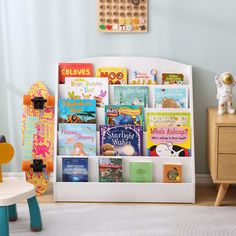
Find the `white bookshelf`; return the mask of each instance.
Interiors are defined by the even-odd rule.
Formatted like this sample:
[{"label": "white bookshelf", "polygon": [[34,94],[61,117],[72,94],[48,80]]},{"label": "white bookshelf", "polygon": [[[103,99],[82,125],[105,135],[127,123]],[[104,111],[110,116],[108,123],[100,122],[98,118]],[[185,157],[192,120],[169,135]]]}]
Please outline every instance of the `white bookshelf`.
[{"label": "white bookshelf", "polygon": [[[90,202],[162,202],[185,203],[195,203],[195,155],[194,148],[193,97],[192,74],[192,66],[183,64],[176,62],[162,59],[145,57],[97,57],[93,58],[86,58],[75,62],[93,63],[95,69],[102,66],[109,67],[125,67],[129,69],[148,68],[156,68],[158,71],[158,84],[161,84],[160,78],[161,72],[171,72],[184,74],[185,82],[184,86],[188,88],[189,107],[180,111],[190,111],[191,121],[191,157],[150,157],[146,156],[138,157],[122,157],[123,163],[123,176],[124,182],[120,183],[100,183],[98,176],[98,160],[99,156],[92,157],[88,157],[89,163],[89,182],[62,182],[62,156],[57,155],[57,142],[58,124],[57,115],[55,119],[55,144],[54,167],[55,173],[53,178],[54,198],[55,201]],[[128,177],[129,173],[128,164],[132,160],[150,160],[153,164],[153,183],[132,183],[128,182]],[[162,183],[163,163],[182,163],[183,173],[183,178],[182,183]],[[147,111],[165,111],[167,110],[153,108],[153,98],[154,90],[156,85],[144,85],[149,87],[149,108],[145,108],[145,115]],[[58,98],[65,98],[65,85],[59,84],[57,78],[56,91],[56,104],[58,103]],[[97,132],[100,125],[105,123],[104,108],[97,108]],[[113,97],[114,85],[109,85],[109,104],[113,104]],[[146,155],[146,132],[144,132],[144,155]],[[99,131],[97,134],[97,153],[99,153]],[[56,105],[56,114],[59,112]],[[146,127],[143,129],[146,131]]]}]

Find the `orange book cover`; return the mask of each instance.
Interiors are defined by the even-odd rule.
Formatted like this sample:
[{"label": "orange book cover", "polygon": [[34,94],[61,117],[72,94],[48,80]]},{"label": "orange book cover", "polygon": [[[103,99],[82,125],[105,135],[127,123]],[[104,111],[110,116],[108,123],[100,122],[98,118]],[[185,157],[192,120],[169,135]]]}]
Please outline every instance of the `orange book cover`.
[{"label": "orange book cover", "polygon": [[93,77],[93,64],[89,63],[59,63],[59,82],[60,84],[64,84],[65,82],[65,77]]}]

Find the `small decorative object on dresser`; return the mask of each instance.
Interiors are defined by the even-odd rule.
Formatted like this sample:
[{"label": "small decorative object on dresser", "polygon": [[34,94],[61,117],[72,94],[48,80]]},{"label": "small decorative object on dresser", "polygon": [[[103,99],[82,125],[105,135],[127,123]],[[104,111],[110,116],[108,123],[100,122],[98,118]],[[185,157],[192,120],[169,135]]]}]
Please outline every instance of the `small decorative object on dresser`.
[{"label": "small decorative object on dresser", "polygon": [[[218,108],[218,113],[219,115],[223,115],[225,113],[225,109],[227,113],[231,114],[235,113],[235,109],[232,108],[232,87],[234,87],[236,83],[236,82],[234,79],[232,74],[228,72],[227,72],[220,74],[220,77],[216,76],[215,79],[215,81],[217,86],[217,90]],[[226,110],[225,108],[226,105]]]},{"label": "small decorative object on dresser", "polygon": [[215,203],[215,207],[220,205],[225,195],[230,184],[236,184],[236,117],[228,114],[220,117],[217,113],[217,108],[208,108],[208,120],[207,145],[207,154],[208,164],[213,183],[220,184],[220,186],[217,197]]}]

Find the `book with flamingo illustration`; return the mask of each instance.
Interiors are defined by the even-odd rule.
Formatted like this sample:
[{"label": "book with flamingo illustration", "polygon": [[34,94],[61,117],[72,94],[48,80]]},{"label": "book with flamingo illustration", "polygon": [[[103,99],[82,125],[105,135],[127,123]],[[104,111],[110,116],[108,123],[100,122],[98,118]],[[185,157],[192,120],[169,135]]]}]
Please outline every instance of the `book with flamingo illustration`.
[{"label": "book with flamingo illustration", "polygon": [[80,156],[95,156],[96,154],[96,124],[73,124],[59,123],[58,146],[58,151],[59,155]]},{"label": "book with flamingo illustration", "polygon": [[96,100],[96,106],[99,107],[103,107],[108,104],[108,78],[98,78],[94,77],[88,78],[80,78],[66,77],[65,80],[65,86],[66,98],[69,99],[89,99]]}]

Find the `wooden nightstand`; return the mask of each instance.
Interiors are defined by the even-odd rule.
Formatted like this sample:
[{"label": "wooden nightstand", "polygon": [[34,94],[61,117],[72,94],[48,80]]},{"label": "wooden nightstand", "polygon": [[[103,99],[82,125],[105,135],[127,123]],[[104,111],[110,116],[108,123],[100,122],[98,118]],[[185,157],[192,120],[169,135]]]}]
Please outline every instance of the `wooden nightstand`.
[{"label": "wooden nightstand", "polygon": [[231,115],[227,114],[221,115],[217,115],[217,108],[208,108],[208,121],[207,144],[207,156],[209,168],[214,183],[220,184],[220,185],[215,203],[215,207],[220,205],[225,195],[230,184],[236,183],[236,114]]}]

